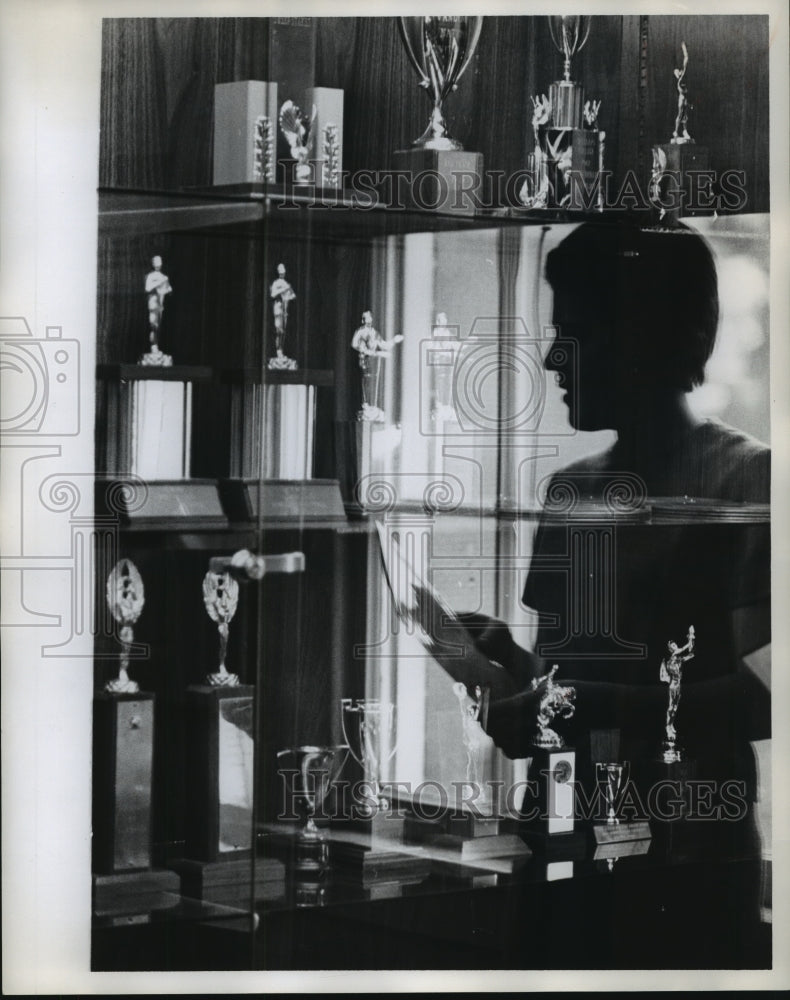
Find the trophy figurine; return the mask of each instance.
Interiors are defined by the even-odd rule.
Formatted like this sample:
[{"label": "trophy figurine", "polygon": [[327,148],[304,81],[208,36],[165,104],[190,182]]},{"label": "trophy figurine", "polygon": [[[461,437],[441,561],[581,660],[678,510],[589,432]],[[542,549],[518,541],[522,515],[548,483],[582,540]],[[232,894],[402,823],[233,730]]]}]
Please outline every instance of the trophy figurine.
[{"label": "trophy figurine", "polygon": [[218,671],[207,674],[206,681],[211,687],[236,687],[240,684],[238,676],[227,671],[225,663],[229,633],[229,624],[237,610],[239,594],[239,584],[229,573],[215,573],[210,571],[205,574],[203,581],[203,597],[205,608],[211,620],[217,623],[220,642],[219,657],[220,661]]},{"label": "trophy figurine", "polygon": [[152,270],[146,275],[145,286],[149,319],[149,336],[150,346],[149,351],[141,356],[140,364],[150,366],[167,367],[172,366],[173,361],[172,356],[164,354],[159,347],[159,336],[165,305],[165,297],[173,291],[168,277],[162,271],[162,258],[157,255],[152,258]]},{"label": "trophy figurine", "polygon": [[295,161],[294,180],[296,184],[309,184],[311,180],[311,169],[309,160],[314,144],[314,125],[317,111],[314,105],[309,119],[293,101],[288,100],[281,107],[279,118],[280,128],[289,145],[291,154]]},{"label": "trophy figurine", "polygon": [[680,697],[683,664],[694,657],[695,631],[692,625],[688,631],[686,644],[680,648],[673,640],[668,643],[668,656],[660,664],[660,680],[668,685],[668,702],[665,727],[665,738],[662,744],[662,760],[667,764],[683,761],[683,752],[677,741],[677,733],[675,722]]},{"label": "trophy figurine", "polygon": [[380,423],[385,421],[386,414],[380,405],[380,384],[383,361],[390,356],[392,349],[404,340],[402,335],[397,335],[388,340],[384,339],[374,327],[372,313],[368,310],[362,314],[362,325],[355,331],[350,347],[357,352],[362,379],[362,408],[359,412],[357,420]]},{"label": "trophy figurine", "polygon": [[568,719],[574,714],[575,688],[554,683],[558,666],[554,664],[546,675],[532,680],[532,690],[540,693],[537,721],[537,732],[532,742],[530,776],[535,781],[537,790],[537,802],[530,801],[529,806],[534,807],[527,831],[534,839],[537,846],[545,848],[555,835],[574,833],[574,789],[576,758],[574,749],[566,746],[564,739],[550,726],[555,717]]},{"label": "trophy figurine", "polygon": [[347,742],[350,753],[363,770],[364,781],[369,787],[366,791],[365,802],[361,809],[362,818],[372,818],[378,814],[389,810],[389,802],[381,792],[382,766],[391,759],[396,749],[393,739],[395,724],[395,706],[376,699],[359,699],[343,698],[341,702],[341,719],[343,734]]},{"label": "trophy figurine", "polygon": [[458,682],[453,685],[453,692],[458,700],[462,719],[463,741],[467,756],[466,782],[481,793],[480,800],[481,804],[487,800],[488,796],[483,784],[481,772],[481,758],[486,747],[490,745],[491,740],[481,726],[480,719],[485,717],[487,710],[487,702],[490,695],[489,689],[479,686],[475,687],[474,698],[470,697],[465,684]]},{"label": "trophy figurine", "polygon": [[[449,135],[443,112],[444,100],[454,91],[473,58],[482,28],[483,18],[479,16],[399,17],[399,29],[408,59],[418,76],[418,85],[428,93],[432,106],[429,122],[423,134],[413,142],[410,150],[403,150],[395,153],[398,169],[404,169],[414,176],[427,172],[436,176],[437,184],[433,192],[421,191],[419,203],[410,189],[412,207],[426,208],[470,214],[475,211],[478,191],[482,182],[482,154],[465,152],[462,143]],[[467,182],[472,177],[472,185],[459,183],[462,174]],[[439,174],[444,183],[438,183]]]},{"label": "trophy figurine", "polygon": [[675,221],[682,215],[694,215],[712,208],[713,201],[710,178],[698,175],[708,169],[708,148],[697,145],[688,131],[688,112],[694,107],[689,103],[686,76],[689,60],[687,45],[682,41],[682,67],[673,69],[677,99],[677,108],[672,135],[668,143],[658,144],[652,147],[653,160],[651,175],[648,186],[648,195],[651,202],[658,211],[659,221]]},{"label": "trophy figurine", "polygon": [[563,79],[551,84],[548,98],[545,94],[532,98],[532,125],[534,137],[534,151],[528,158],[526,179],[519,193],[519,201],[526,208],[591,208],[593,197],[597,208],[603,208],[604,193],[601,185],[605,134],[598,125],[599,101],[585,101],[583,86],[571,79],[571,65],[573,57],[582,50],[589,36],[591,21],[589,16],[552,16],[548,17],[551,40],[564,59]]},{"label": "trophy figurine", "polygon": [[292,287],[285,277],[286,271],[285,265],[281,263],[277,265],[277,277],[270,287],[270,296],[273,301],[273,317],[274,321],[276,356],[268,360],[268,368],[272,370],[294,370],[298,367],[296,361],[286,356],[283,349],[287,332],[289,304],[296,299],[296,295]]},{"label": "trophy figurine", "polygon": [[294,867],[297,872],[322,870],[328,862],[328,846],[324,836],[315,823],[315,815],[321,807],[332,785],[336,780],[345,761],[348,746],[299,746],[280,751],[276,756],[282,767],[280,772],[284,778],[289,773],[292,779],[290,790],[295,808],[302,822],[296,836],[296,848],[294,856]]},{"label": "trophy figurine", "polygon": [[106,600],[113,618],[121,627],[119,635],[122,647],[118,677],[107,682],[104,688],[106,693],[117,694],[133,694],[139,692],[138,684],[129,678],[128,671],[131,646],[133,642],[133,627],[139,618],[145,603],[143,581],[135,565],[129,559],[122,559],[113,568],[109,575],[106,586]]}]

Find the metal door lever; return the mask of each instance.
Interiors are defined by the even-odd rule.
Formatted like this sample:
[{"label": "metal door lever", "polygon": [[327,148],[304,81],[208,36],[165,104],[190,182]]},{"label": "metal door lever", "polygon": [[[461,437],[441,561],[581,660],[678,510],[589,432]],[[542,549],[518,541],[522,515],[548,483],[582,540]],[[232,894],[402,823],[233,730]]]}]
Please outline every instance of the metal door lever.
[{"label": "metal door lever", "polygon": [[293,573],[304,572],[306,564],[305,555],[300,551],[273,555],[256,555],[245,549],[237,552],[232,556],[215,556],[210,559],[209,569],[213,574],[228,573],[239,581],[256,581],[271,573]]}]

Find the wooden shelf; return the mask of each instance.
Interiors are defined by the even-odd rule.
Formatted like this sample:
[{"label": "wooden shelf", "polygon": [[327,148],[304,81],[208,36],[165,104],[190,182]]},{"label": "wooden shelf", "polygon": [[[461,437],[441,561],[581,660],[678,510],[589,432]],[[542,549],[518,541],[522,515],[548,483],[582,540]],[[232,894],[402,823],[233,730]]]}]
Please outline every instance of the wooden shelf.
[{"label": "wooden shelf", "polygon": [[174,365],[170,366],[149,366],[138,364],[99,364],[97,368],[97,378],[106,381],[141,381],[148,380],[161,381],[200,382],[210,381],[213,376],[213,370],[207,366]]}]

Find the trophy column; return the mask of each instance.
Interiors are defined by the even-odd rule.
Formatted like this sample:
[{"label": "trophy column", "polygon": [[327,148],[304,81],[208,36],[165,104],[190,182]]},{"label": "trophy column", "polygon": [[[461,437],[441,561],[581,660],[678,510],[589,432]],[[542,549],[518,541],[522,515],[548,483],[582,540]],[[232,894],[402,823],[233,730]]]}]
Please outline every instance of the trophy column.
[{"label": "trophy column", "polygon": [[97,915],[121,914],[165,907],[172,904],[172,897],[166,894],[180,892],[180,882],[175,872],[151,869],[151,835],[154,715],[154,694],[139,691],[137,683],[128,677],[129,658],[133,640],[133,628],[144,606],[144,591],[141,576],[131,561],[122,558],[113,569],[107,581],[107,602],[113,617],[120,626],[122,648],[119,676],[108,682],[94,700],[93,759],[93,908]]}]

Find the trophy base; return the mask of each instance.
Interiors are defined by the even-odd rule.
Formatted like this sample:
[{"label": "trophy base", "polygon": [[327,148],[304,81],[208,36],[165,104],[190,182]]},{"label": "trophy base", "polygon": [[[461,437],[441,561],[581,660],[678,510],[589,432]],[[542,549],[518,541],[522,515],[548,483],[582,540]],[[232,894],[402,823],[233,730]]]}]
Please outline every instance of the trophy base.
[{"label": "trophy base", "polygon": [[123,879],[128,875],[133,885],[148,871],[151,862],[150,845],[154,724],[154,695],[148,692],[100,693],[93,701],[93,870],[97,875]]},{"label": "trophy base", "polygon": [[394,155],[395,170],[406,174],[405,182],[398,185],[393,193],[398,205],[405,204],[406,208],[465,215],[473,215],[482,207],[483,187],[483,154],[454,149],[443,149],[424,147],[398,151]]},{"label": "trophy base", "polygon": [[524,816],[519,828],[540,838],[566,835],[574,832],[574,790],[576,771],[576,754],[574,749],[566,747],[547,748],[532,746],[529,751],[531,758],[529,773],[530,783],[534,782],[537,790],[537,796],[525,796],[521,809]]},{"label": "trophy base", "polygon": [[252,778],[254,758],[253,729],[253,687],[246,685],[213,687],[208,685],[197,685],[187,688],[187,744],[189,748],[187,778],[187,855],[196,861],[226,863],[239,858],[242,852],[251,850],[253,841],[253,797]]},{"label": "trophy base", "polygon": [[161,350],[153,348],[141,356],[138,364],[149,367],[173,367],[173,360],[172,356],[163,353]]},{"label": "trophy base", "polygon": [[649,840],[651,836],[650,826],[647,821],[633,821],[625,822],[611,824],[607,822],[593,824],[593,834],[597,845],[621,843]]},{"label": "trophy base", "polygon": [[715,207],[710,175],[702,173],[708,171],[709,157],[708,148],[696,145],[693,141],[671,142],[653,146],[653,172],[649,188],[650,200],[658,213],[659,221],[671,223],[681,218],[713,214]]},{"label": "trophy base", "polygon": [[540,151],[531,158],[533,174],[520,195],[521,203],[527,208],[557,208],[588,211],[602,208],[604,195],[602,187],[601,169],[603,133],[596,130],[577,128],[561,128],[552,126],[545,129],[541,137]]},{"label": "trophy base", "polygon": [[172,868],[180,875],[182,895],[224,905],[248,905],[254,893],[254,899],[268,899],[284,892],[285,865],[275,858],[256,858],[253,865],[252,856],[245,858],[214,862],[201,862],[188,859],[183,859],[173,862]]},{"label": "trophy base", "polygon": [[168,908],[175,904],[182,888],[178,875],[174,871],[155,869],[147,869],[142,871],[104,875],[94,875],[92,881],[92,907],[95,916],[114,916]]},{"label": "trophy base", "polygon": [[526,825],[520,835],[526,844],[533,853],[545,860],[572,861],[586,859],[588,852],[588,838],[584,830],[579,830],[558,834],[554,834]]},{"label": "trophy base", "polygon": [[296,371],[298,366],[296,360],[283,355],[273,357],[268,360],[267,369],[273,371]]},{"label": "trophy base", "polygon": [[644,855],[649,852],[651,845],[651,839],[634,840],[605,843],[596,845],[592,858],[594,862],[608,862],[606,867],[609,871],[613,870],[614,863],[622,858]]}]

